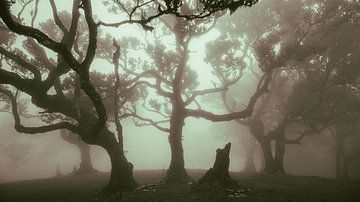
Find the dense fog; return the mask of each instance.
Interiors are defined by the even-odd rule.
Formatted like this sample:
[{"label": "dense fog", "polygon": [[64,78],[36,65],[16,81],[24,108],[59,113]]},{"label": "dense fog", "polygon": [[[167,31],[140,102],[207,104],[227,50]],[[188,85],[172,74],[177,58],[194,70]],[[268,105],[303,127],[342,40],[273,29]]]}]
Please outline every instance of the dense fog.
[{"label": "dense fog", "polygon": [[134,176],[140,171],[155,170],[162,184],[174,183],[187,184],[193,181],[193,173],[203,173],[212,167],[198,183],[232,183],[230,176],[256,176],[265,177],[312,176],[354,182],[360,178],[360,39],[360,4],[358,0],[323,0],[286,1],[276,0],[216,1],[153,1],[92,1],[88,0],[60,1],[19,0],[13,1],[0,0],[0,184],[15,181],[49,178],[94,175],[98,173],[111,173],[106,190],[112,193],[134,190],[138,185]]}]

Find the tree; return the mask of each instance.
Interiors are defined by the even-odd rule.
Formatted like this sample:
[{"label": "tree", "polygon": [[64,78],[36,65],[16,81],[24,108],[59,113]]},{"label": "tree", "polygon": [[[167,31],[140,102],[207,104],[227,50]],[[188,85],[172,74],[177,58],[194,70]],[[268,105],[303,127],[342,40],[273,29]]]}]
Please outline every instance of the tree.
[{"label": "tree", "polygon": [[[263,115],[256,117],[261,107],[256,108],[250,121],[250,130],[257,138],[263,150],[267,172],[284,172],[283,165],[283,160],[286,144],[299,143],[304,136],[319,132],[327,126],[311,124],[305,114],[316,108],[301,109],[307,111],[294,111],[290,108],[305,107],[300,103],[293,103],[285,98],[287,94],[281,93],[282,86],[292,85],[304,76],[314,77],[314,65],[322,74],[323,78],[316,77],[311,79],[318,82],[328,80],[330,72],[334,70],[334,66],[323,71],[317,60],[327,60],[330,48],[336,61],[349,67],[337,71],[342,73],[337,78],[342,80],[356,72],[352,67],[357,62],[351,53],[348,60],[341,61],[339,56],[354,51],[352,44],[354,36],[345,37],[343,49],[336,48],[330,41],[343,40],[343,35],[353,35],[356,30],[341,34],[345,27],[354,27],[357,18],[354,14],[359,5],[355,1],[343,2],[335,2],[327,1],[321,3],[309,0],[302,2],[287,2],[271,1],[259,3],[257,9],[253,9],[251,15],[253,21],[248,21],[245,13],[238,13],[239,17],[235,20],[222,23],[225,36],[229,27],[241,27],[245,29],[227,33],[231,35],[245,36],[245,40],[256,42],[253,51],[261,69],[265,66],[278,66],[279,70],[278,75],[294,75],[285,81],[286,85],[281,84],[279,77],[274,76],[270,85],[270,92],[263,97],[262,103],[272,102],[274,96],[277,100],[276,109],[280,114],[271,116],[272,120],[276,116],[275,121],[270,125],[265,123],[267,118]],[[302,118],[305,129],[296,139],[290,140],[286,138],[286,129],[291,123],[298,121]],[[275,141],[275,156],[272,155],[271,141]],[[310,95],[302,95],[301,99],[305,104]],[[315,85],[311,87],[322,89],[321,85]],[[269,110],[269,106],[264,108],[265,112]],[[346,64],[351,59],[355,62]],[[339,14],[339,10],[345,14]]]},{"label": "tree", "polygon": [[76,134],[73,134],[66,130],[60,130],[60,134],[62,139],[71,144],[75,145],[80,151],[80,163],[79,168],[75,169],[74,170],[71,174],[75,175],[90,174],[96,172],[97,172],[97,170],[93,168],[91,161],[90,150],[90,146],[82,141],[81,140]]},{"label": "tree", "polygon": [[359,157],[356,147],[347,142],[352,141],[356,145],[357,136],[356,132],[359,118],[359,99],[355,92],[358,90],[352,90],[347,87],[339,85],[329,87],[322,91],[314,93],[314,86],[306,80],[296,84],[296,88],[297,94],[292,97],[293,100],[299,100],[299,94],[303,96],[312,96],[311,103],[308,99],[301,107],[301,111],[309,111],[308,113],[303,116],[301,122],[304,124],[310,125],[314,128],[322,125],[324,129],[328,129],[334,140],[334,146],[336,178],[339,179],[347,179],[348,175],[349,165]]},{"label": "tree", "polygon": [[[359,43],[358,37],[359,31],[358,27],[359,17],[356,13],[358,13],[360,8],[360,3],[355,1],[341,2],[326,1],[318,5],[318,11],[314,23],[318,25],[318,32],[312,37],[324,36],[322,42],[327,46],[327,50],[306,61],[303,68],[298,69],[300,77],[300,82],[296,84],[293,91],[298,93],[293,95],[291,102],[304,103],[293,105],[296,106],[292,111],[303,120],[304,124],[315,126],[322,125],[329,129],[334,136],[336,144],[335,148],[336,170],[337,179],[347,175],[347,170],[345,150],[344,146],[347,138],[352,132],[354,123],[357,123],[358,104],[357,104],[359,73],[357,66],[359,65],[359,50],[353,45]],[[323,21],[329,21],[328,24],[322,24]],[[314,1],[315,5],[318,2]]]},{"label": "tree", "polygon": [[352,148],[346,144],[348,140],[352,140],[354,136],[357,137],[356,130],[358,126],[359,114],[359,100],[355,99],[355,103],[351,103],[351,100],[343,100],[340,101],[346,102],[344,103],[337,104],[336,117],[333,128],[329,128],[329,129],[335,140],[335,161],[336,175],[336,179],[349,179],[349,168],[354,161],[360,157],[359,153],[356,149]]},{"label": "tree", "polygon": [[[218,74],[214,74],[224,83],[217,81],[213,88],[198,90],[197,86],[199,82],[197,79],[196,73],[187,63],[189,56],[189,45],[192,39],[203,35],[210,31],[215,24],[217,16],[213,19],[202,19],[194,21],[189,21],[178,17],[163,19],[161,21],[175,38],[175,51],[166,51],[166,46],[162,44],[160,39],[155,39],[155,44],[148,46],[147,50],[153,61],[151,65],[144,65],[144,71],[148,71],[155,76],[155,84],[145,80],[140,80],[133,86],[144,85],[151,89],[154,89],[157,94],[163,97],[165,102],[161,103],[155,100],[149,100],[143,106],[151,111],[158,111],[164,116],[169,119],[170,128],[165,128],[158,125],[168,121],[152,121],[149,123],[164,132],[169,133],[169,141],[171,149],[171,160],[169,168],[163,180],[166,183],[186,183],[191,179],[186,172],[183,154],[182,139],[182,133],[186,118],[190,117],[203,118],[213,121],[228,121],[238,117],[246,117],[250,115],[253,106],[256,100],[265,90],[270,77],[265,73],[263,77],[263,81],[259,83],[259,88],[250,102],[247,108],[240,112],[235,112],[225,115],[219,116],[207,111],[201,109],[199,104],[197,98],[208,94],[217,93],[226,90],[238,81],[241,76],[241,70],[243,67],[241,58],[235,58],[238,59],[226,68],[221,67],[217,70]],[[143,118],[135,113],[129,114],[143,121],[149,120]],[[140,74],[130,70],[128,71],[135,76],[139,76]],[[191,109],[193,105],[198,106],[198,109]],[[183,6],[182,8],[185,13],[188,8]],[[148,64],[146,61],[142,63]]]},{"label": "tree", "polygon": [[[182,13],[178,10],[183,6],[183,1],[164,1],[164,8],[158,6],[157,0],[146,3],[138,2],[131,9],[128,20],[113,24],[95,21],[93,17],[91,1],[85,0],[73,0],[71,23],[67,26],[59,17],[54,0],[50,1],[53,13],[53,17],[56,24],[61,30],[61,40],[57,41],[33,26],[36,15],[39,1],[35,1],[36,10],[33,16],[32,26],[22,25],[21,16],[17,18],[11,14],[10,9],[12,1],[0,0],[0,15],[3,22],[11,32],[27,37],[26,43],[37,52],[30,52],[34,57],[30,58],[24,51],[7,48],[0,46],[0,54],[13,62],[10,66],[22,72],[15,72],[8,68],[0,68],[0,84],[8,85],[29,95],[33,104],[45,110],[44,113],[60,115],[65,120],[39,127],[27,127],[22,125],[17,109],[17,102],[11,90],[1,90],[11,101],[13,114],[15,122],[15,129],[19,132],[30,134],[42,133],[60,129],[66,129],[81,136],[84,142],[101,146],[106,150],[110,157],[112,167],[110,180],[106,190],[113,192],[131,190],[136,186],[132,173],[132,167],[125,157],[122,143],[122,131],[118,130],[117,138],[106,126],[108,114],[105,107],[102,96],[96,90],[90,78],[90,66],[95,58],[98,45],[98,30],[100,26],[110,26],[117,27],[123,24],[133,23],[140,24],[144,29],[149,29],[148,23],[161,15],[170,14],[189,19],[205,18],[216,12],[229,9],[232,13],[241,6],[251,6],[258,1],[253,0],[245,1],[201,1],[196,13]],[[69,71],[76,72],[79,89],[89,98],[91,106],[83,106],[65,96],[61,87],[62,77],[68,75]],[[83,56],[75,54],[77,45],[76,39],[80,14],[79,9],[83,9],[88,32],[88,43]],[[141,9],[147,6],[157,9],[156,14],[146,17]],[[56,60],[49,59],[44,47],[56,53]],[[227,116],[217,116],[217,119],[228,119],[244,114],[240,112]],[[188,112],[197,116],[209,116],[209,114],[191,110]],[[118,129],[122,129],[121,124],[117,122]],[[120,1],[114,1],[120,6]],[[132,18],[137,16],[139,19]]]}]

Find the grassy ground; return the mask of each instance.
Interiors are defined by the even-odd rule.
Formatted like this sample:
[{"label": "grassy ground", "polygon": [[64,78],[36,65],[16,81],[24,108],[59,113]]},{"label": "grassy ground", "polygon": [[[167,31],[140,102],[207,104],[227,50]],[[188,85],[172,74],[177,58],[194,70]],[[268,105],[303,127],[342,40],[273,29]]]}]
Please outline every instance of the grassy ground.
[{"label": "grassy ground", "polygon": [[[0,184],[0,202],[43,201],[91,201],[95,202],[100,201],[186,201],[360,201],[360,181],[339,181],[315,177],[306,177],[286,175],[285,176],[245,175],[232,174],[233,178],[239,181],[239,185],[226,189],[218,189],[210,187],[189,185],[187,186],[171,186],[165,187],[161,185],[156,185],[160,180],[162,175],[162,171],[136,171],[135,174],[138,183],[142,185],[147,184],[132,192],[119,195],[106,195],[101,192],[101,188],[106,185],[109,175],[105,173],[71,177],[60,177],[47,179],[13,182],[12,183]],[[189,170],[190,174],[196,181],[205,171],[197,170]]]}]

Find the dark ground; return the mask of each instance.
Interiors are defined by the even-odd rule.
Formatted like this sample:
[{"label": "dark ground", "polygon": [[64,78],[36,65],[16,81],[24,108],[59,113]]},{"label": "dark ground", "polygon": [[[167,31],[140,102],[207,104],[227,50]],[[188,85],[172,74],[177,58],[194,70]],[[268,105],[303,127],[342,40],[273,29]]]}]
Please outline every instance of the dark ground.
[{"label": "dark ground", "polygon": [[[146,186],[140,187],[136,191],[119,195],[106,195],[101,192],[101,188],[105,186],[108,180],[109,175],[104,173],[71,177],[66,176],[48,179],[22,181],[0,184],[0,202],[42,201],[46,202],[51,201],[104,201],[108,202],[113,201],[321,201],[360,201],[360,181],[339,181],[316,177],[306,177],[286,175],[281,176],[247,175],[232,174],[233,178],[239,181],[239,184],[231,188],[220,190],[204,186],[196,187],[193,185],[164,187],[160,185],[154,185],[160,181],[163,171],[156,170],[152,171],[135,171],[135,175],[139,184],[149,184]],[[205,172],[201,170],[189,170],[190,175],[196,180]]]}]

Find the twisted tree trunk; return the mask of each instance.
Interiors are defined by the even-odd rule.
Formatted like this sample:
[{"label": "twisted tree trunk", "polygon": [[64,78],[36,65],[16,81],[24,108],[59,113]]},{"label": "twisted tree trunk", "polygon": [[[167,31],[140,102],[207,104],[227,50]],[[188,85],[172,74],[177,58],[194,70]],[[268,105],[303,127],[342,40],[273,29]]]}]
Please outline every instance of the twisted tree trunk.
[{"label": "twisted tree trunk", "polygon": [[99,142],[102,147],[106,150],[110,157],[111,165],[111,172],[109,184],[105,187],[104,191],[112,193],[128,191],[131,191],[137,187],[137,184],[133,176],[133,165],[129,162],[128,162],[126,158],[122,147],[122,143],[118,143],[113,133],[106,129],[105,129],[99,138]]},{"label": "twisted tree trunk", "polygon": [[[111,166],[111,171],[110,180],[108,184],[103,190],[110,193],[119,193],[134,190],[137,186],[136,182],[133,175],[133,165],[126,159],[123,148],[122,136],[122,127],[118,128],[121,132],[117,135],[122,137],[117,139],[115,134],[108,129],[109,128],[104,127],[96,136],[90,135],[88,133],[84,134],[81,133],[82,140],[86,143],[100,146],[105,149],[108,154],[110,158]],[[93,114],[80,108],[82,116],[80,123],[86,127],[85,123],[94,123],[95,118]]]}]

